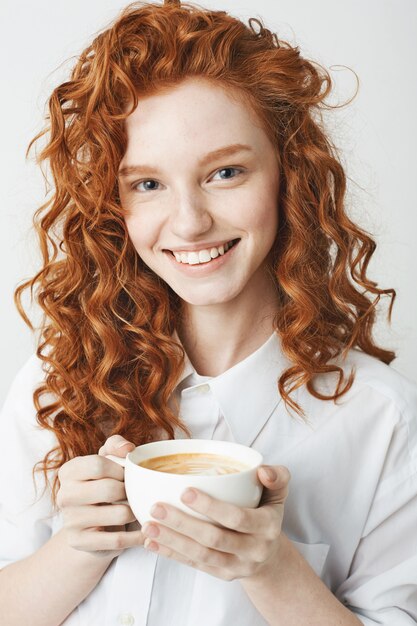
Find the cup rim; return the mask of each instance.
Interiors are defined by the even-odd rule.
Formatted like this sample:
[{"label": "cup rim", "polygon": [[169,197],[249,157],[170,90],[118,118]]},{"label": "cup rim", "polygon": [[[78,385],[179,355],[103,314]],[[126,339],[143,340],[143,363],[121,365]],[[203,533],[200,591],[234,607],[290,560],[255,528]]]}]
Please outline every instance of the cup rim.
[{"label": "cup rim", "polygon": [[[141,471],[155,473],[153,472],[163,473],[170,476],[173,479],[180,479],[186,474],[178,474],[163,472],[140,466],[134,461],[132,457],[139,448],[142,449],[147,447],[152,448],[158,446],[155,444],[162,444],[172,442],[191,442],[185,446],[202,443],[215,446],[218,443],[246,450],[257,460],[247,469],[229,474],[212,475],[192,474],[193,478],[204,481],[207,480],[220,479],[224,480],[229,479],[234,479],[238,476],[252,472],[263,464],[263,455],[258,451],[245,445],[234,442],[221,440],[191,439],[185,438],[181,439],[159,440],[140,445],[126,455],[126,462]],[[141,460],[152,458],[153,454],[142,458]],[[237,455],[235,459],[244,462]]]}]

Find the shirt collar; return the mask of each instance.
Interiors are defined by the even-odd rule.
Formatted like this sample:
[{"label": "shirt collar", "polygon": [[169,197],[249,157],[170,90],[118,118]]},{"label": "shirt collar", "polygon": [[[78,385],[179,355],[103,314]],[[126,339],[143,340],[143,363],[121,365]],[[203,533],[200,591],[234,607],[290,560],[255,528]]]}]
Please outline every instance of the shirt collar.
[{"label": "shirt collar", "polygon": [[[280,374],[291,364],[283,355],[279,338],[274,332],[263,345],[246,358],[223,373],[206,381],[219,404],[223,416],[232,432],[235,441],[250,446],[253,442],[281,400],[277,384]],[[186,354],[183,371],[178,381],[177,387],[191,374],[196,373],[195,369]]]}]

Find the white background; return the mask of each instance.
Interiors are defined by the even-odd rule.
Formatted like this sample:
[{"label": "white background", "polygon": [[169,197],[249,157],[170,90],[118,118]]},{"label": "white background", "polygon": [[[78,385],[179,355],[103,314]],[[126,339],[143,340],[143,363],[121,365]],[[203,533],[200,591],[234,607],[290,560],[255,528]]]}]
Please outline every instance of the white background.
[{"label": "white background", "polygon": [[[359,93],[350,105],[327,116],[331,136],[341,152],[349,180],[348,204],[352,215],[377,239],[378,247],[369,274],[383,287],[394,287],[398,293],[391,329],[380,319],[376,336],[399,354],[392,367],[417,382],[417,372],[413,357],[417,350],[416,239],[417,232],[416,179],[417,124],[415,110],[417,100],[416,53],[417,1],[413,0],[348,0],[339,3],[332,0],[206,0],[205,7],[225,10],[247,22],[249,17],[261,17],[267,27],[280,37],[300,46],[303,55],[329,67],[337,87],[330,102],[342,102],[354,94],[356,83],[354,73],[340,66],[349,66],[359,77]],[[30,139],[42,128],[47,99],[52,89],[67,78],[76,57],[90,41],[93,35],[109,24],[126,3],[119,0],[39,0],[33,3],[8,0],[0,5],[2,31],[0,56],[2,85],[1,112],[0,262],[1,266],[0,337],[2,356],[0,363],[0,404],[2,404],[13,377],[35,348],[34,338],[14,309],[13,291],[18,282],[32,275],[39,266],[40,260],[31,226],[32,214],[44,200],[45,188],[41,172],[34,162],[34,152],[27,162],[25,152]]]}]

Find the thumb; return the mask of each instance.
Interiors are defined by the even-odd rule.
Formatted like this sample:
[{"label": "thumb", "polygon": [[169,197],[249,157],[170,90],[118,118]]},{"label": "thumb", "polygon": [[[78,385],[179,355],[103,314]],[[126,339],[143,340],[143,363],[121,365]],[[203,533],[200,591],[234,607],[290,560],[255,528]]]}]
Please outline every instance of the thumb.
[{"label": "thumb", "polygon": [[284,500],[288,494],[288,487],[291,476],[289,470],[285,466],[281,466],[261,466],[258,471],[259,478],[264,486],[269,490],[273,492],[275,497],[282,501]]},{"label": "thumb", "polygon": [[100,449],[98,453],[100,456],[113,455],[124,458],[130,452],[135,448],[135,443],[130,442],[120,435],[116,434],[109,437],[104,444]]}]

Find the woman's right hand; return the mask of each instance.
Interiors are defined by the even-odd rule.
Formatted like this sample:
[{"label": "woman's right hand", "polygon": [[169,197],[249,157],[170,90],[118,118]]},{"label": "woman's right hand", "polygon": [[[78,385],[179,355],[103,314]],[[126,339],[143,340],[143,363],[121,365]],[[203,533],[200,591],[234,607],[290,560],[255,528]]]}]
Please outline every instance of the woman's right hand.
[{"label": "woman's right hand", "polygon": [[91,455],[75,457],[62,465],[58,472],[60,487],[57,496],[57,504],[63,518],[63,529],[69,545],[75,549],[112,559],[129,547],[143,545],[145,537],[140,530],[126,530],[125,525],[135,521],[135,517],[127,503],[124,481],[124,468],[105,457],[109,454],[124,457],[136,446],[119,435],[113,435],[107,439],[97,455]]}]

